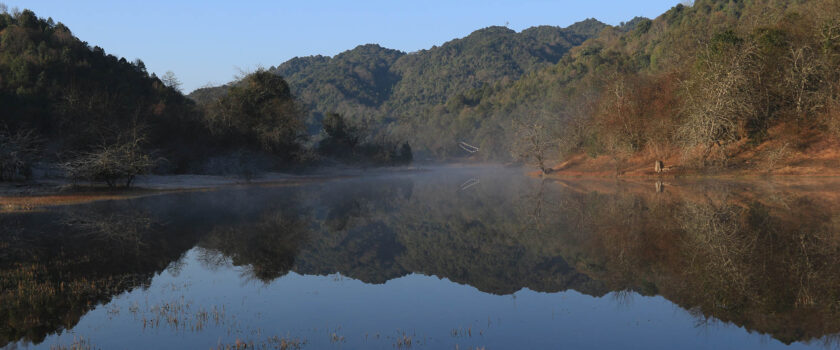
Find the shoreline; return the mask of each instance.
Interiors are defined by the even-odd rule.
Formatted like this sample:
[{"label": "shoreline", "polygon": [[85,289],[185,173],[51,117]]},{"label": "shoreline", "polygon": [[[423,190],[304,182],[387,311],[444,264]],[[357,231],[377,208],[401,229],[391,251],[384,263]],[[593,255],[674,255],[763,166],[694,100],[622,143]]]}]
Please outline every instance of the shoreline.
[{"label": "shoreline", "polygon": [[68,179],[40,179],[27,182],[14,182],[0,183],[0,213],[28,212],[49,207],[82,204],[107,200],[129,199],[174,193],[198,191],[213,191],[241,187],[262,187],[291,186],[366,176],[375,176],[408,172],[426,171],[421,168],[408,167],[404,168],[362,169],[353,168],[337,169],[310,174],[266,173],[249,180],[234,176],[185,174],[177,175],[148,175],[138,176],[131,188],[118,187],[114,188],[101,184],[74,183]]},{"label": "shoreline", "polygon": [[[834,178],[840,176],[840,152],[834,152],[832,148],[825,148],[818,152],[810,153],[797,153],[775,162],[754,158],[752,153],[739,153],[734,155],[723,165],[710,165],[703,167],[695,165],[686,165],[677,151],[669,152],[659,157],[647,154],[637,154],[628,158],[616,159],[607,155],[592,157],[585,154],[575,154],[549,168],[551,172],[542,176],[556,178],[591,177],[614,178],[645,178],[656,179],[699,178],[732,179],[736,178],[753,179],[814,177]],[[655,161],[664,161],[664,169],[658,174],[655,170]]]},{"label": "shoreline", "polygon": [[722,180],[745,179],[757,179],[761,180],[780,179],[795,179],[799,178],[804,179],[814,178],[835,179],[840,179],[840,174],[819,175],[809,174],[710,174],[694,173],[675,175],[609,175],[597,173],[571,173],[553,172],[549,174],[543,174],[539,171],[529,171],[528,175],[533,176],[558,179],[638,179],[661,180],[688,179],[718,179]]}]

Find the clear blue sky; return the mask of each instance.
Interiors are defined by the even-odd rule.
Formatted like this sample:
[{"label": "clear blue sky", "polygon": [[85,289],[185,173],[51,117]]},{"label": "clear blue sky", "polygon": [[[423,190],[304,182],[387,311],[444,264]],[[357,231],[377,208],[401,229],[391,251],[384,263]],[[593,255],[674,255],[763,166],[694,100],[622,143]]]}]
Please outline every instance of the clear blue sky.
[{"label": "clear blue sky", "polygon": [[0,0],[11,8],[30,9],[42,17],[50,17],[67,25],[80,39],[102,47],[108,52],[132,60],[138,57],[144,61],[149,71],[161,75],[170,69],[181,79],[185,93],[209,83],[218,84],[231,80],[239,71],[277,65],[293,57],[319,54],[331,56],[361,44],[372,43],[409,52],[431,47],[491,25],[506,25],[517,31],[536,25],[554,25],[565,26],[587,18],[593,17],[610,24],[617,24],[637,16],[655,17],[680,2],[676,0],[624,1],[620,0],[560,1],[536,0],[434,0],[424,1],[380,0],[368,1],[309,0],[199,1],[151,0],[137,1],[103,0]]}]

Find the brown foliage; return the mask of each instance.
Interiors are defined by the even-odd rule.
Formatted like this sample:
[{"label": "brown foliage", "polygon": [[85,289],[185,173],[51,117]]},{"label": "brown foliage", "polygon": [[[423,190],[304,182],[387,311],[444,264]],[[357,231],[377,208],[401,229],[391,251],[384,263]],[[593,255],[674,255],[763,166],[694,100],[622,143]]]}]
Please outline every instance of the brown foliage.
[{"label": "brown foliage", "polygon": [[596,113],[594,117],[595,124],[606,149],[615,157],[626,156],[647,149],[655,157],[660,157],[672,140],[674,129],[674,118],[680,105],[676,91],[678,83],[675,73],[655,75],[641,74],[629,74],[613,75],[599,99]]}]

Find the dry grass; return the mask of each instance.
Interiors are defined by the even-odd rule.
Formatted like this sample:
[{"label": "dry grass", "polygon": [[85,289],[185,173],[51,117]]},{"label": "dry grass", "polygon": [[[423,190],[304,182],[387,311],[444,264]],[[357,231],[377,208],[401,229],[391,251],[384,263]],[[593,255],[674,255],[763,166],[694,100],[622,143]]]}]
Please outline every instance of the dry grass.
[{"label": "dry grass", "polygon": [[[36,188],[35,194],[26,194],[0,189],[0,213],[36,211],[46,207],[59,206],[65,206],[90,203],[99,201],[131,199],[171,193],[203,191],[211,191],[226,187],[241,186],[236,180],[224,179],[217,182],[208,183],[199,179],[192,182],[188,180],[181,182],[181,176],[163,176],[161,180],[153,184],[148,188],[140,188],[124,190],[116,190],[105,187],[82,187],[68,186],[64,189],[41,190]],[[313,177],[306,178],[271,178],[248,185],[269,188],[295,186],[316,182],[320,182],[350,177],[349,176]]]},{"label": "dry grass", "polygon": [[154,192],[142,191],[134,191],[126,193],[112,192],[101,192],[83,193],[43,195],[29,196],[0,196],[0,212],[23,212],[34,211],[45,207],[84,204],[99,201],[137,198],[149,195],[155,194]]},{"label": "dry grass", "polygon": [[54,345],[50,346],[50,350],[90,350],[97,349],[92,344],[89,339],[85,339],[84,337],[74,337],[73,342],[68,345]]},{"label": "dry grass", "polygon": [[298,350],[304,347],[307,343],[306,339],[293,338],[287,337],[273,336],[259,342],[244,340],[237,338],[232,344],[221,344],[221,341],[214,347],[210,350],[242,350],[249,349],[266,350],[270,349],[279,350]]},{"label": "dry grass", "polygon": [[182,331],[201,332],[209,325],[218,327],[227,324],[228,321],[225,306],[202,307],[195,311],[191,302],[187,302],[183,296],[181,298],[169,302],[152,305],[147,309],[141,310],[139,306],[133,305],[130,310],[136,319],[141,322],[143,329],[166,327],[176,331]]},{"label": "dry grass", "polygon": [[760,176],[840,176],[840,138],[811,129],[780,125],[770,130],[768,135],[762,143],[754,145],[743,139],[713,153],[717,155],[709,160],[704,167],[698,160],[699,148],[687,153],[674,148],[665,150],[660,146],[655,153],[660,154],[667,170],[662,174],[655,174],[653,152],[639,152],[623,161],[617,172],[613,158],[605,155],[592,158],[584,154],[571,155],[567,160],[555,166],[551,177],[672,177],[706,175],[727,177]]}]

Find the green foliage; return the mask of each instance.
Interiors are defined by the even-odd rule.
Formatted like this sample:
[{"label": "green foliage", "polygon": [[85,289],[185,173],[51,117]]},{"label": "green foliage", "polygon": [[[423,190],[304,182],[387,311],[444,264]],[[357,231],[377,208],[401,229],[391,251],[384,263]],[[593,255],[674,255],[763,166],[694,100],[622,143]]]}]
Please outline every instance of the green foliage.
[{"label": "green foliage", "polygon": [[518,33],[503,27],[491,27],[479,30],[462,39],[457,39],[446,43],[441,46],[409,55],[396,62],[394,69],[403,77],[396,87],[389,106],[394,112],[409,118],[422,116],[425,108],[444,103],[452,95],[505,80],[515,80],[524,74],[544,67],[559,60],[569,49],[581,43],[599,31],[604,25],[594,20],[588,20],[566,29],[546,26],[530,28]]},{"label": "green foliage", "polygon": [[292,87],[294,93],[310,112],[308,120],[311,134],[317,132],[319,125],[318,121],[328,113],[336,112],[350,117],[355,120],[371,119],[380,115],[379,107],[388,100],[394,87],[400,79],[398,74],[391,69],[395,62],[406,54],[402,52],[384,48],[377,45],[362,45],[331,58],[322,56],[295,58],[280,65],[273,72],[286,78]]},{"label": "green foliage", "polygon": [[[664,148],[690,148],[701,145],[719,144],[722,148],[745,137],[754,145],[766,138],[773,125],[785,124],[820,128],[822,124],[831,125],[838,116],[826,108],[838,99],[840,72],[838,65],[840,34],[840,5],[836,0],[786,1],[738,1],[708,0],[695,2],[693,6],[678,5],[655,20],[636,19],[617,28],[607,27],[594,38],[573,49],[556,64],[525,74],[517,81],[498,82],[491,88],[483,87],[453,95],[441,110],[444,116],[431,115],[433,131],[421,137],[420,146],[436,149],[435,138],[446,137],[454,130],[465,130],[454,134],[487,145],[487,149],[510,148],[512,130],[486,132],[509,119],[530,120],[535,116],[566,125],[561,148],[597,155],[605,153],[615,157],[617,152],[609,145],[629,144],[634,152],[659,152]],[[624,76],[636,92],[617,99],[614,82],[617,76]],[[430,125],[418,123],[406,127],[406,133],[422,133]],[[504,153],[480,154],[486,158],[505,159]],[[710,131],[706,138],[695,138],[700,130]],[[443,157],[455,155],[456,151],[435,153]],[[616,102],[623,99],[626,108],[616,108]],[[501,143],[505,147],[489,147]],[[466,119],[474,122],[461,124]]]},{"label": "green foliage", "polygon": [[201,121],[192,101],[148,74],[142,61],[131,62],[106,53],[102,48],[92,47],[75,37],[66,26],[51,19],[38,18],[32,11],[24,10],[16,14],[0,13],[0,122],[8,126],[10,133],[31,129],[35,136],[45,141],[44,161],[58,161],[61,153],[86,152],[103,143],[114,143],[123,132],[139,125],[145,126],[148,131],[148,145],[169,158],[171,170],[184,170],[187,158],[194,158],[201,154],[191,147],[207,134],[195,125]]},{"label": "green foliage", "polygon": [[368,127],[357,125],[338,114],[330,113],[322,121],[324,137],[318,144],[318,151],[323,157],[332,158],[340,161],[356,163],[383,165],[396,165],[409,164],[413,159],[412,149],[408,143],[400,143],[377,133]]},{"label": "green foliage", "polygon": [[721,54],[733,47],[739,46],[745,41],[737,35],[733,30],[726,30],[719,33],[714,34],[711,39],[710,46],[710,50],[712,54]]},{"label": "green foliage", "polygon": [[[499,146],[490,140],[501,140],[506,137],[494,122],[476,118],[461,119],[447,113],[441,106],[446,105],[449,110],[458,110],[464,107],[475,106],[481,98],[531,72],[548,67],[559,60],[573,47],[596,35],[605,27],[603,23],[590,19],[565,28],[546,26],[530,28],[518,33],[503,27],[491,27],[479,30],[464,38],[456,39],[430,49],[408,54],[374,45],[363,45],[333,57],[316,56],[295,58],[284,63],[271,71],[286,78],[294,93],[310,113],[307,121],[309,134],[317,134],[321,128],[320,121],[330,113],[338,113],[355,122],[396,125],[390,129],[394,137],[408,140],[413,144],[418,144],[424,152],[442,158],[463,155],[457,149],[457,140],[464,137],[472,139],[477,133],[492,146]],[[189,96],[202,103],[224,93],[232,85],[197,90]],[[493,154],[510,154],[502,146]],[[480,128],[486,122],[487,128]]]},{"label": "green foliage", "polygon": [[230,88],[230,84],[220,86],[216,87],[210,86],[199,88],[191,92],[188,96],[199,105],[208,105],[214,102],[223,97],[227,94],[227,90]]},{"label": "green foliage", "polygon": [[352,127],[348,125],[348,124],[342,116],[336,113],[329,113],[322,121],[323,130],[326,134],[328,139],[331,139],[351,147],[355,146],[358,142],[358,138],[357,131]]},{"label": "green foliage", "polygon": [[[75,37],[64,24],[38,18],[33,12],[26,10],[16,14],[0,13],[0,117],[0,123],[8,126],[10,136],[32,129],[32,138],[45,140],[44,162],[65,162],[72,177],[89,180],[112,182],[116,179],[132,179],[134,175],[150,170],[162,172],[185,172],[212,171],[211,166],[232,159],[246,169],[286,167],[309,161],[311,150],[305,149],[306,134],[305,113],[294,94],[302,93],[305,101],[339,101],[351,96],[362,106],[380,105],[387,99],[395,79],[389,68],[402,53],[368,44],[329,60],[329,65],[318,57],[294,60],[272,72],[261,70],[221,89],[200,89],[192,96],[203,104],[201,108],[180,93],[178,77],[168,71],[161,79],[148,73],[142,60],[130,61],[107,54],[103,48],[89,46]],[[10,155],[22,155],[7,137],[0,146],[7,155],[3,178],[23,178],[28,176],[31,161],[23,161]],[[165,158],[166,162],[156,163],[154,169],[141,169],[121,169],[113,162],[133,153]],[[388,161],[400,153],[398,143],[376,143],[368,140],[365,145],[370,153]],[[145,140],[129,153],[123,146],[124,135],[143,129]],[[314,88],[293,90],[277,72],[300,79],[312,79]]]},{"label": "green foliage", "polygon": [[633,29],[635,34],[638,36],[645,34],[649,31],[652,25],[652,21],[648,19],[644,18],[645,19],[640,19]]},{"label": "green foliage", "polygon": [[[12,132],[30,129],[48,142],[46,149],[85,152],[101,144],[114,144],[124,131],[141,125],[148,131],[147,153],[155,151],[170,160],[167,171],[185,171],[210,154],[230,152],[269,154],[291,164],[306,158],[305,137],[314,135],[320,155],[338,160],[387,163],[401,162],[417,154],[440,159],[468,156],[480,159],[509,160],[518,135],[511,122],[527,120],[544,125],[559,125],[556,144],[561,155],[579,152],[622,158],[633,152],[660,154],[662,149],[718,146],[723,149],[744,139],[754,146],[767,138],[775,125],[796,125],[817,130],[835,129],[840,91],[840,5],[837,0],[775,1],[698,0],[691,5],[677,5],[656,19],[636,18],[615,28],[590,19],[565,28],[542,26],[516,32],[504,27],[490,27],[420,52],[406,53],[366,44],[332,57],[317,56],[297,58],[221,87],[198,89],[190,96],[202,106],[201,110],[177,91],[177,79],[168,74],[163,81],[148,74],[142,61],[119,59],[76,39],[63,24],[37,18],[31,11],[0,15],[0,102],[4,107],[0,116]],[[482,151],[466,155],[457,142],[473,144]]]},{"label": "green foliage", "polygon": [[208,108],[207,117],[211,132],[224,140],[229,147],[240,145],[261,150],[291,160],[301,148],[301,142],[304,137],[304,126],[302,114],[285,80],[281,77],[266,71],[261,70],[247,76],[231,88],[225,96],[219,99]]}]

